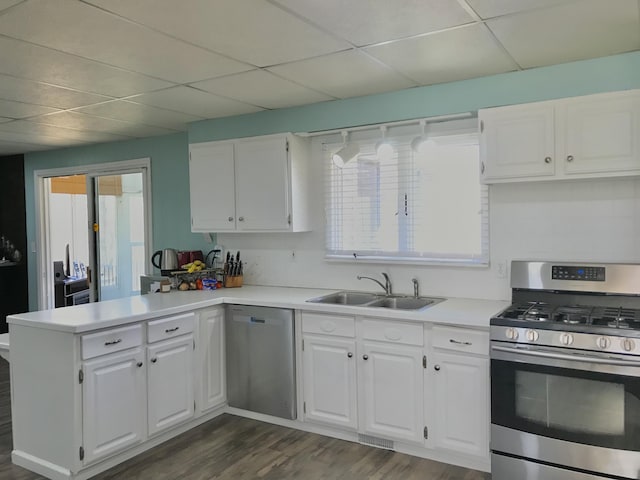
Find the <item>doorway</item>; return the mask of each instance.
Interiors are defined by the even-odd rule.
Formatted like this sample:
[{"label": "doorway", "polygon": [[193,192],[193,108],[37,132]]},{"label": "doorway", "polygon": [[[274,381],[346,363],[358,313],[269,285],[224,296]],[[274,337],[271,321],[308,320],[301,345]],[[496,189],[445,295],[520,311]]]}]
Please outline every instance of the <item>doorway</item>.
[{"label": "doorway", "polygon": [[139,294],[139,277],[151,269],[148,258],[151,244],[150,212],[150,167],[148,158],[143,160],[36,172],[39,197],[37,201],[38,237],[41,246],[38,250],[39,290],[39,308],[43,309],[126,297]]}]

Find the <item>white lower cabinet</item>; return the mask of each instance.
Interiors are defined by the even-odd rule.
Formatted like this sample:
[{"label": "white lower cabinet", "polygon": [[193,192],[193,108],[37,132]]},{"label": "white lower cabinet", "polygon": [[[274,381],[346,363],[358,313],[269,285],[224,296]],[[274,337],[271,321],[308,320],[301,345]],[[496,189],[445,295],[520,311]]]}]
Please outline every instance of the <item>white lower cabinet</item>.
[{"label": "white lower cabinet", "polygon": [[147,381],[148,395],[148,432],[150,436],[155,434],[191,418],[194,414],[193,353],[194,349],[193,336],[189,334],[160,342],[147,347],[148,369]]},{"label": "white lower cabinet", "polygon": [[392,439],[423,443],[424,418],[422,348],[418,347],[379,344],[371,342],[363,342],[362,347],[359,351],[360,393],[361,391],[360,429],[365,433]]},{"label": "white lower cabinet", "polygon": [[83,385],[82,394],[82,421],[83,445],[80,456],[82,461],[87,464],[142,442],[146,437],[146,372],[144,354],[141,346],[121,352],[106,355],[84,362],[81,371]]},{"label": "white lower cabinet", "polygon": [[436,448],[447,449],[470,455],[483,456],[488,455],[488,393],[487,388],[489,377],[488,370],[489,360],[485,358],[445,353],[435,353],[432,359],[434,371],[433,379],[434,413],[433,443]]},{"label": "white lower cabinet", "polygon": [[357,429],[357,405],[355,340],[342,338],[305,335],[303,352],[304,374],[303,388],[304,392],[304,411],[305,419],[352,429]]},{"label": "white lower cabinet", "polygon": [[201,381],[200,411],[205,411],[221,405],[226,402],[225,338],[224,333],[224,307],[215,307],[203,310],[199,314],[200,342],[200,351],[199,358]]}]

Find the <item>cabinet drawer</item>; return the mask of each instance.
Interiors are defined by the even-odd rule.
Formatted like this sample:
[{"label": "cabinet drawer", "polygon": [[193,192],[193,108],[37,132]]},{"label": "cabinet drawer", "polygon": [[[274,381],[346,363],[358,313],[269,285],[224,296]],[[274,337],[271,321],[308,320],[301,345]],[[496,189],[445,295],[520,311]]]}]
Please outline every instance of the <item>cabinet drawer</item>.
[{"label": "cabinet drawer", "polygon": [[151,343],[189,333],[193,332],[195,316],[192,312],[187,314],[149,321],[148,324],[148,342]]},{"label": "cabinet drawer", "polygon": [[138,324],[130,326],[123,327],[81,336],[82,354],[82,359],[84,360],[142,345],[142,325]]},{"label": "cabinet drawer", "polygon": [[456,327],[434,326],[432,332],[432,343],[434,347],[444,349],[483,355],[488,355],[489,351],[489,333],[482,331],[465,329]]},{"label": "cabinet drawer", "polygon": [[314,333],[319,334],[341,336],[355,338],[355,319],[351,316],[330,315],[305,312],[302,315],[302,329],[304,333]]},{"label": "cabinet drawer", "polygon": [[371,340],[396,343],[419,346],[423,346],[424,329],[422,324],[407,323],[396,321],[386,321],[370,319],[363,319],[363,338],[366,340]]}]

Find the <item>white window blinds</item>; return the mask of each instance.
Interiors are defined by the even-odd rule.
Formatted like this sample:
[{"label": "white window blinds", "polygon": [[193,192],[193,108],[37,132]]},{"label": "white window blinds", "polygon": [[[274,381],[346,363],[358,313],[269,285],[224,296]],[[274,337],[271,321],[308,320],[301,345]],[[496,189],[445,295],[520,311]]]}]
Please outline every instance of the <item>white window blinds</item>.
[{"label": "white window blinds", "polygon": [[479,181],[479,150],[477,130],[474,122],[466,121],[466,128],[460,129],[460,121],[451,130],[440,124],[438,133],[429,135],[429,142],[416,152],[410,145],[415,136],[387,136],[386,140],[395,148],[393,154],[382,158],[376,153],[375,145],[379,138],[358,139],[360,154],[341,168],[332,163],[331,154],[341,147],[339,143],[325,144],[323,150],[326,167],[326,191],[327,257],[398,261],[468,264],[488,264],[488,190]]}]

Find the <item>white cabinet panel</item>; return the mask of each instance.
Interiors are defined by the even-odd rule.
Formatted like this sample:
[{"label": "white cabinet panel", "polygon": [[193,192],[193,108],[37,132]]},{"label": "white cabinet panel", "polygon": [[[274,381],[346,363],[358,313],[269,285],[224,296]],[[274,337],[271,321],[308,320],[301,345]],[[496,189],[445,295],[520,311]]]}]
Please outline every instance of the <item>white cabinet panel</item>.
[{"label": "white cabinet panel", "polygon": [[225,356],[224,317],[224,307],[215,307],[210,309],[204,310],[200,312],[200,357],[202,377],[201,382],[201,410],[204,411],[218,406],[224,403],[226,399]]},{"label": "white cabinet panel", "polygon": [[319,337],[308,335],[304,337],[303,361],[304,365],[304,383],[305,419],[354,429],[357,427],[357,413],[355,340],[351,340],[333,337]]},{"label": "white cabinet panel", "polygon": [[554,112],[552,104],[542,103],[543,104],[504,107],[480,111],[479,117],[481,124],[481,168],[484,180],[519,177],[546,176],[552,176],[555,172],[554,145]]},{"label": "white cabinet panel", "polygon": [[144,357],[142,349],[140,347],[121,353],[108,355],[83,363],[83,435],[84,463],[87,464],[110,455],[140,442],[145,438],[146,425],[145,418],[146,394]]},{"label": "white cabinet panel", "polygon": [[235,152],[236,184],[236,200],[237,226],[238,230],[286,230],[289,226],[288,220],[290,212],[289,172],[286,137],[273,137],[265,139],[254,139],[237,142]]},{"label": "white cabinet panel", "polygon": [[149,436],[191,418],[194,414],[193,361],[193,335],[185,335],[177,338],[157,343],[147,347],[148,365],[148,418]]},{"label": "white cabinet panel", "polygon": [[435,447],[470,455],[488,457],[489,417],[488,389],[489,381],[489,360],[485,358],[437,352],[432,356],[432,393],[434,397],[434,408],[432,412],[433,436],[432,440]]},{"label": "white cabinet panel", "polygon": [[189,165],[191,217],[192,232],[234,231],[236,227],[235,210],[235,192],[234,181],[235,175],[234,152],[234,145],[230,142],[211,142],[190,145],[190,158]]},{"label": "white cabinet panel", "polygon": [[360,430],[370,434],[388,438],[422,443],[424,423],[423,410],[423,382],[422,349],[417,347],[399,346],[390,346],[365,342],[359,352],[360,408]]}]

